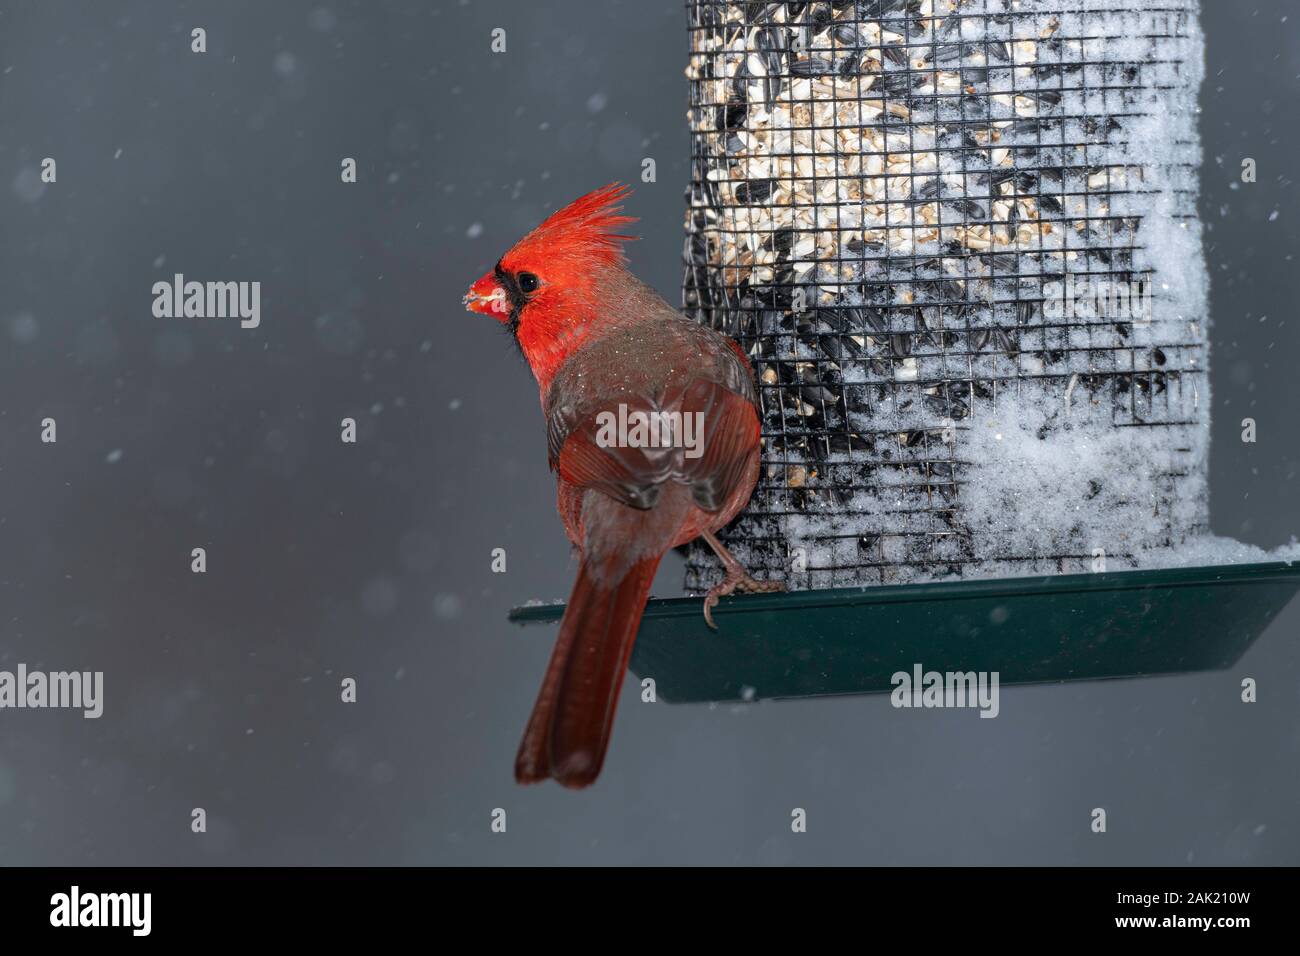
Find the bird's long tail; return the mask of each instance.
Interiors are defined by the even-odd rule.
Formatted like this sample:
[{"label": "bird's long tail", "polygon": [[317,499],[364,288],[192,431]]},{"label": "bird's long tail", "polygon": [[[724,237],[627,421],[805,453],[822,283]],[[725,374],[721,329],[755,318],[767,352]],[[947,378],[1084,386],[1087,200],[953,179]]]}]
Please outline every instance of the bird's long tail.
[{"label": "bird's long tail", "polygon": [[553,777],[565,787],[580,788],[590,785],[599,774],[607,750],[621,686],[660,556],[640,559],[622,572],[616,567],[595,565],[586,558],[582,561],[540,691],[516,758],[515,775],[518,783],[534,783]]}]

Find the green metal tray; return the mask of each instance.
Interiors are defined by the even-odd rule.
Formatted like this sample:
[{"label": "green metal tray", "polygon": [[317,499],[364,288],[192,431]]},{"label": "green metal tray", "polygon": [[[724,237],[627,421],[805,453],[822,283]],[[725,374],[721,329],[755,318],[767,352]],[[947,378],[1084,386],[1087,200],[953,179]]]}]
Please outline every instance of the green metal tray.
[{"label": "green metal tray", "polygon": [[[702,598],[654,599],[647,607],[630,666],[636,676],[654,678],[658,698],[674,702],[725,701],[889,692],[892,674],[921,665],[928,671],[997,671],[1002,684],[1133,677],[1228,668],[1300,590],[1300,564],[1268,563],[792,592],[725,597],[713,612],[719,631],[710,631],[702,618]],[[514,608],[509,619],[520,624],[559,621],[563,604]]]}]

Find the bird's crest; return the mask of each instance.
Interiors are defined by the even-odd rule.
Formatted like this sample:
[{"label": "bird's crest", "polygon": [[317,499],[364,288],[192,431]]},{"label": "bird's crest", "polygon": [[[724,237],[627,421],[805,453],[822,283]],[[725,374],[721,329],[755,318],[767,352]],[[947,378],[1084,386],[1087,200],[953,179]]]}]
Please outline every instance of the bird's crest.
[{"label": "bird's crest", "polygon": [[636,221],[635,217],[620,215],[623,200],[630,192],[629,187],[619,183],[611,183],[577,199],[551,215],[515,245],[502,259],[503,266],[510,268],[512,262],[540,257],[545,261],[565,260],[579,263],[593,258],[615,264],[623,264],[622,243],[636,238],[618,233],[620,227]]}]

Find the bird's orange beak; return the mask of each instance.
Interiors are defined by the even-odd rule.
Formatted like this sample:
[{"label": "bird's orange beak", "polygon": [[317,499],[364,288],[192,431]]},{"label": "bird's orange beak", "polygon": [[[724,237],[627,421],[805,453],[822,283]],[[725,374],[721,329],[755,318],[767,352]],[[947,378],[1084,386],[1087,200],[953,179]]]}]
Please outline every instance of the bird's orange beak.
[{"label": "bird's orange beak", "polygon": [[494,272],[488,272],[475,282],[463,298],[463,302],[467,310],[491,316],[504,323],[509,319],[510,308],[505,291],[498,282]]}]

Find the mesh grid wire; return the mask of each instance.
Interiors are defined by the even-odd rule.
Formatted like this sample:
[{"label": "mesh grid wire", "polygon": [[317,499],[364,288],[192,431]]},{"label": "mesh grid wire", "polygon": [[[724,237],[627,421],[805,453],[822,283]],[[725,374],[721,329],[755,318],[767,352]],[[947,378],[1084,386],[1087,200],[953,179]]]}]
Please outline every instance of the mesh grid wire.
[{"label": "mesh grid wire", "polygon": [[[1174,546],[1208,526],[1205,480],[1208,435],[1204,268],[1196,209],[1200,152],[1194,118],[1203,54],[1195,0],[870,0],[788,3],[688,0],[692,170],[686,219],[684,305],[689,315],[738,339],[755,365],[762,410],[764,468],[750,505],[722,538],[755,575],[807,589],[940,578],[1095,570],[1103,552],[1114,569],[1138,566],[1144,549]],[[1035,488],[1034,462],[990,463],[1007,421],[1057,449],[1045,472],[1063,468],[1060,488]],[[700,591],[721,578],[708,549],[691,547],[685,586]],[[1063,310],[1057,288],[1132,291],[1128,313],[1115,297]],[[1106,453],[1081,460],[1079,445]],[[1070,478],[1087,474],[1076,495]]]}]

